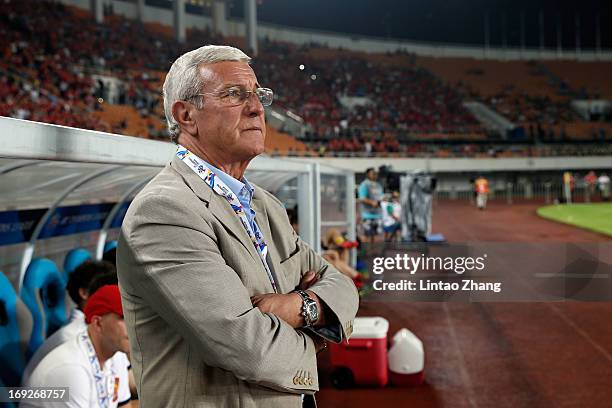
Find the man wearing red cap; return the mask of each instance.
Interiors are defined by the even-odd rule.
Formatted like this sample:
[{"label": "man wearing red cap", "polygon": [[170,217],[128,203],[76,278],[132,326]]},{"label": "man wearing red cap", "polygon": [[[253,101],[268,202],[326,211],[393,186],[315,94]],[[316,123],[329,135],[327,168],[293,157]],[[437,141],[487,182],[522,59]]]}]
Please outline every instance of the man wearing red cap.
[{"label": "man wearing red cap", "polygon": [[[106,285],[95,292],[87,301],[84,310],[87,329],[81,332],[73,339],[56,348],[43,359],[33,372],[27,384],[28,387],[69,387],[69,400],[64,403],[66,407],[117,407],[119,403],[119,378],[126,378],[127,374],[120,371],[128,369],[123,365],[117,365],[113,357],[117,351],[128,353],[129,345],[118,286],[114,285]],[[22,408],[40,406],[33,404],[27,405],[21,404]],[[53,406],[63,406],[59,403]]]},{"label": "man wearing red cap", "polygon": [[[86,261],[77,267],[69,276],[67,284],[67,292],[76,306],[70,313],[70,322],[48,337],[29,360],[23,374],[22,383],[27,383],[33,371],[47,354],[63,343],[73,339],[80,332],[87,328],[83,311],[88,297],[105,284],[117,284],[116,271],[114,265],[105,261]],[[120,401],[128,401],[131,396],[131,390],[127,380],[122,380],[122,385],[126,385],[120,391]],[[112,358],[119,360],[116,364],[122,363],[130,366],[127,356],[123,353],[118,353]],[[100,284],[96,282],[106,281],[108,283]],[[95,289],[89,286],[96,283]],[[114,283],[110,277],[114,276]],[[132,393],[135,394],[135,387]]]}]

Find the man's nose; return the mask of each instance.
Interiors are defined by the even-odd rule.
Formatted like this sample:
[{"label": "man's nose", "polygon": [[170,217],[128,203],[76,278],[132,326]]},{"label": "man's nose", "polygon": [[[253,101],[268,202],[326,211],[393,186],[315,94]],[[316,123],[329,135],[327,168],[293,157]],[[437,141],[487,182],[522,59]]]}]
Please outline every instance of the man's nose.
[{"label": "man's nose", "polygon": [[262,115],[264,112],[264,108],[256,93],[251,93],[247,99],[245,105],[245,109],[248,116],[253,117]]}]

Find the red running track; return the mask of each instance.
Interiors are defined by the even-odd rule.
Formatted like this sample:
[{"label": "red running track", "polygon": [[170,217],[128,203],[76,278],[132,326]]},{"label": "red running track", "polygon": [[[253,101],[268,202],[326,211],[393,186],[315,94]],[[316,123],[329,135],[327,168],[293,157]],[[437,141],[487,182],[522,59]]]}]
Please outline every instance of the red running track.
[{"label": "red running track", "polygon": [[[329,356],[324,353],[319,357],[321,390],[316,396],[320,407],[550,407],[610,407],[612,387],[612,302],[500,303],[440,303],[371,301],[366,298],[362,299],[359,316],[383,316],[390,321],[390,336],[402,327],[407,327],[423,340],[426,352],[426,385],[410,388],[394,388],[337,390],[331,387],[329,380],[330,369]],[[464,202],[441,202],[434,207],[434,232],[442,232],[449,242],[483,241],[494,242],[611,242],[612,238],[539,218],[534,212],[540,204],[521,203],[512,205],[493,203],[483,212]]]}]

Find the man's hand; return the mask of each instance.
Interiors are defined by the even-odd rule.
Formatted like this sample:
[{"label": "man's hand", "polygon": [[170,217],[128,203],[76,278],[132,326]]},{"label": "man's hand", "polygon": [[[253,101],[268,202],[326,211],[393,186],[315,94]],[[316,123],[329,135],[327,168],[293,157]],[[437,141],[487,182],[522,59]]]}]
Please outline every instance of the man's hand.
[{"label": "man's hand", "polygon": [[297,289],[306,290],[308,289],[318,281],[319,277],[312,269],[304,274],[297,288]]},{"label": "man's hand", "polygon": [[[252,304],[260,309],[262,313],[272,313],[286,322],[294,328],[299,328],[304,327],[305,323],[304,318],[301,313],[302,309],[303,301],[300,295],[296,293],[282,294],[270,293],[268,294],[258,295],[251,297]],[[313,291],[306,290],[318,281],[319,277],[315,272],[311,270],[304,274],[297,288],[307,291],[309,295],[317,304],[319,312],[319,318],[314,325],[325,325],[325,315],[322,303]]]},{"label": "man's hand", "polygon": [[297,293],[282,294],[270,293],[251,297],[251,299],[253,306],[258,307],[262,313],[271,313],[275,315],[286,322],[294,328],[299,328],[304,326],[304,317],[301,315],[302,299]]},{"label": "man's hand", "polygon": [[[260,309],[264,313],[272,313],[289,324],[295,329],[300,328],[304,326],[304,319],[301,313],[302,299],[297,293],[281,294],[270,293],[251,297],[252,304]],[[306,333],[313,341],[315,348],[317,354],[328,347],[325,339],[317,335]],[[317,296],[310,292],[309,293],[311,297]]]}]

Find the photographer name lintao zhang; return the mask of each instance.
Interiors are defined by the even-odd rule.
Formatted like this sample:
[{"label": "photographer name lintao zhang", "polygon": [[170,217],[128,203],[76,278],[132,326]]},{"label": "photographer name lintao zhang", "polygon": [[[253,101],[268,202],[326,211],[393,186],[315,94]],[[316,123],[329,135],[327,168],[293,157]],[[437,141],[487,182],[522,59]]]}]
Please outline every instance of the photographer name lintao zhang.
[{"label": "photographer name lintao zhang", "polygon": [[420,279],[417,281],[410,281],[405,279],[395,282],[384,282],[380,279],[373,281],[373,289],[379,291],[423,291],[427,292],[448,291],[490,291],[496,293],[501,292],[501,282],[478,282],[471,279],[463,279],[458,282],[433,281],[429,279]]},{"label": "photographer name lintao zhang", "polygon": [[[486,254],[479,257],[444,257],[419,255],[421,256],[411,256],[407,254],[397,254],[393,257],[377,257],[373,259],[372,273],[378,276],[386,271],[407,272],[412,276],[419,272],[453,272],[459,275],[472,271],[481,271],[485,269]],[[406,279],[390,282],[385,282],[381,279],[375,279],[372,283],[373,289],[377,291],[411,291],[434,292],[479,291],[502,292],[502,282],[483,282],[472,279],[463,279],[455,281],[428,279],[418,279],[412,280]]]}]

